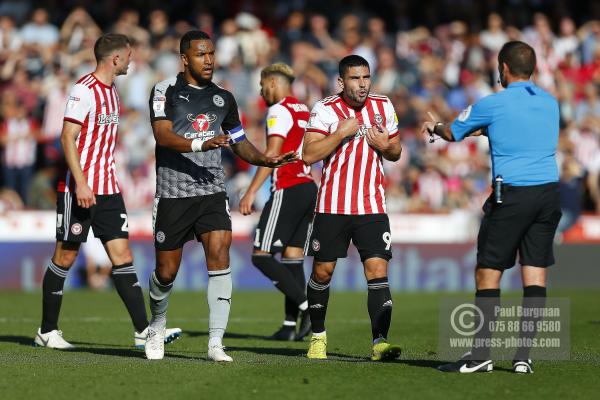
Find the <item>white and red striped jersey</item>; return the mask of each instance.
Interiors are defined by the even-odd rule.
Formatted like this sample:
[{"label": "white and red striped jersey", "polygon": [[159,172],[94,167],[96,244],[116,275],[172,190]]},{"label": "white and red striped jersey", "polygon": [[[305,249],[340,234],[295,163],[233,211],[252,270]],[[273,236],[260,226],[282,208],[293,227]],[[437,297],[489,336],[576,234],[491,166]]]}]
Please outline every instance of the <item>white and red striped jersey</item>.
[{"label": "white and red striped jersey", "polygon": [[316,103],[311,112],[306,132],[316,132],[327,136],[336,131],[339,121],[354,117],[358,119],[359,129],[354,136],[347,137],[324,161],[323,170],[315,212],[320,213],[356,215],[386,213],[384,189],[384,174],[381,155],[368,144],[365,136],[366,130],[378,123],[386,127],[391,138],[398,134],[397,119],[394,108],[390,100],[385,96],[370,94],[362,107],[358,108],[350,106],[338,95],[328,97]]},{"label": "white and red striped jersey", "polygon": [[[92,74],[88,74],[80,79],[73,87],[68,98],[64,117],[64,121],[68,121],[81,125],[81,130],[76,140],[76,144],[80,159],[81,168],[89,186],[95,194],[100,195],[116,194],[120,192],[115,170],[114,151],[116,145],[120,106],[118,94],[114,84],[110,87],[102,83]],[[75,183],[71,173],[68,169],[58,182],[58,192],[69,192],[75,190]]]},{"label": "white and red striped jersey", "polygon": [[[267,115],[267,137],[278,136],[284,139],[281,150],[281,154],[291,151],[297,152],[301,154],[304,131],[308,122],[309,114],[309,109],[305,104],[301,103],[294,97],[288,96],[283,99],[279,102],[269,107]],[[314,181],[310,172],[310,168],[305,165],[303,161],[299,160],[297,161],[272,170],[272,191],[288,188],[300,184]]]}]

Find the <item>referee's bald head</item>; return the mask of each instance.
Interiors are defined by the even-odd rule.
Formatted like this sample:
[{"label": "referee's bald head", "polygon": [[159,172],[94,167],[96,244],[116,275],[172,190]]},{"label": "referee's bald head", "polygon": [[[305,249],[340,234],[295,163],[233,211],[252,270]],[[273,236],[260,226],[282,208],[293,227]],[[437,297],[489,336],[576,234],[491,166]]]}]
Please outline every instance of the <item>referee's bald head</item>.
[{"label": "referee's bald head", "polygon": [[536,65],[536,57],[534,49],[529,45],[521,41],[511,41],[504,44],[498,55],[498,61],[500,68],[503,63],[506,63],[512,75],[520,78],[524,78],[528,79],[534,72]]}]

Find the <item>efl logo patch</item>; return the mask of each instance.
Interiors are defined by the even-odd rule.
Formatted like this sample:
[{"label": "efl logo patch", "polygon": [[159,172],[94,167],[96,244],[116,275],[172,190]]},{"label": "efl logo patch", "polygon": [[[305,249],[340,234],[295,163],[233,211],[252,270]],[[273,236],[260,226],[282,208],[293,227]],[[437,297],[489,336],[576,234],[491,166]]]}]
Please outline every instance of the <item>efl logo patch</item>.
[{"label": "efl logo patch", "polygon": [[470,105],[459,114],[458,119],[459,121],[463,122],[469,118],[472,108],[472,106]]},{"label": "efl logo patch", "polygon": [[82,226],[80,223],[76,223],[71,226],[71,230],[72,234],[76,235],[80,235],[82,232]]}]

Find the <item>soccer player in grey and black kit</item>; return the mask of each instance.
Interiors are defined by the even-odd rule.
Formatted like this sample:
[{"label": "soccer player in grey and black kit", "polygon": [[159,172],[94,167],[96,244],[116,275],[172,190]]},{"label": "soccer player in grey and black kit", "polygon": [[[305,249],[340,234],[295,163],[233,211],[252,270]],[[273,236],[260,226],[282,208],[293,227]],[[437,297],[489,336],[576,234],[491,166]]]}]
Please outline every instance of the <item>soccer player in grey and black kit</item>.
[{"label": "soccer player in grey and black kit", "polygon": [[150,293],[152,318],[145,350],[148,359],[162,359],[164,355],[164,339],[168,299],[180,265],[184,243],[195,238],[203,243],[209,277],[207,293],[209,309],[209,330],[208,359],[229,362],[233,359],[224,352],[222,338],[227,325],[231,301],[232,285],[229,264],[229,249],[231,242],[231,220],[224,182],[225,175],[221,162],[221,147],[230,145],[233,152],[249,163],[260,166],[277,167],[297,160],[297,156],[293,151],[274,157],[268,157],[261,153],[246,139],[239,117],[236,101],[231,93],[211,82],[214,68],[215,50],[210,37],[202,31],[189,31],[181,38],[180,51],[184,71],[175,77],[158,83],[152,90],[150,101],[151,122],[156,142],[157,189],[153,215],[156,256],[156,268],[150,279]]}]

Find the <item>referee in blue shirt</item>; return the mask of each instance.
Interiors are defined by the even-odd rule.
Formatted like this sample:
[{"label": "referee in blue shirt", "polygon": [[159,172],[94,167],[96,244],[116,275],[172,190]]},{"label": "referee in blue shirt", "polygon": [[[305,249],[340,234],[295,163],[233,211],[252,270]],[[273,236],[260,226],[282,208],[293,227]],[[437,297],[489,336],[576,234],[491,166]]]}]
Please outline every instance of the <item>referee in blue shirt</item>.
[{"label": "referee in blue shirt", "polygon": [[[556,99],[529,80],[537,64],[534,49],[521,41],[511,41],[504,45],[498,56],[500,82],[505,90],[488,96],[468,107],[450,124],[432,121],[424,123],[422,132],[437,135],[448,141],[459,141],[468,136],[485,135],[489,138],[492,167],[493,192],[483,206],[484,215],[478,236],[475,304],[482,310],[486,322],[474,338],[473,350],[457,362],[440,366],[440,370],[447,372],[489,372],[493,370],[489,348],[476,346],[491,335],[488,322],[494,320],[493,306],[500,304],[500,281],[503,271],[512,267],[519,253],[524,291],[523,307],[544,307],[546,295],[546,267],[554,265],[553,240],[561,214],[559,202],[558,171],[555,157],[559,132],[559,107]],[[513,363],[513,371],[520,373],[533,373],[528,347],[517,348]],[[522,338],[532,338],[536,332],[521,333]]]}]

